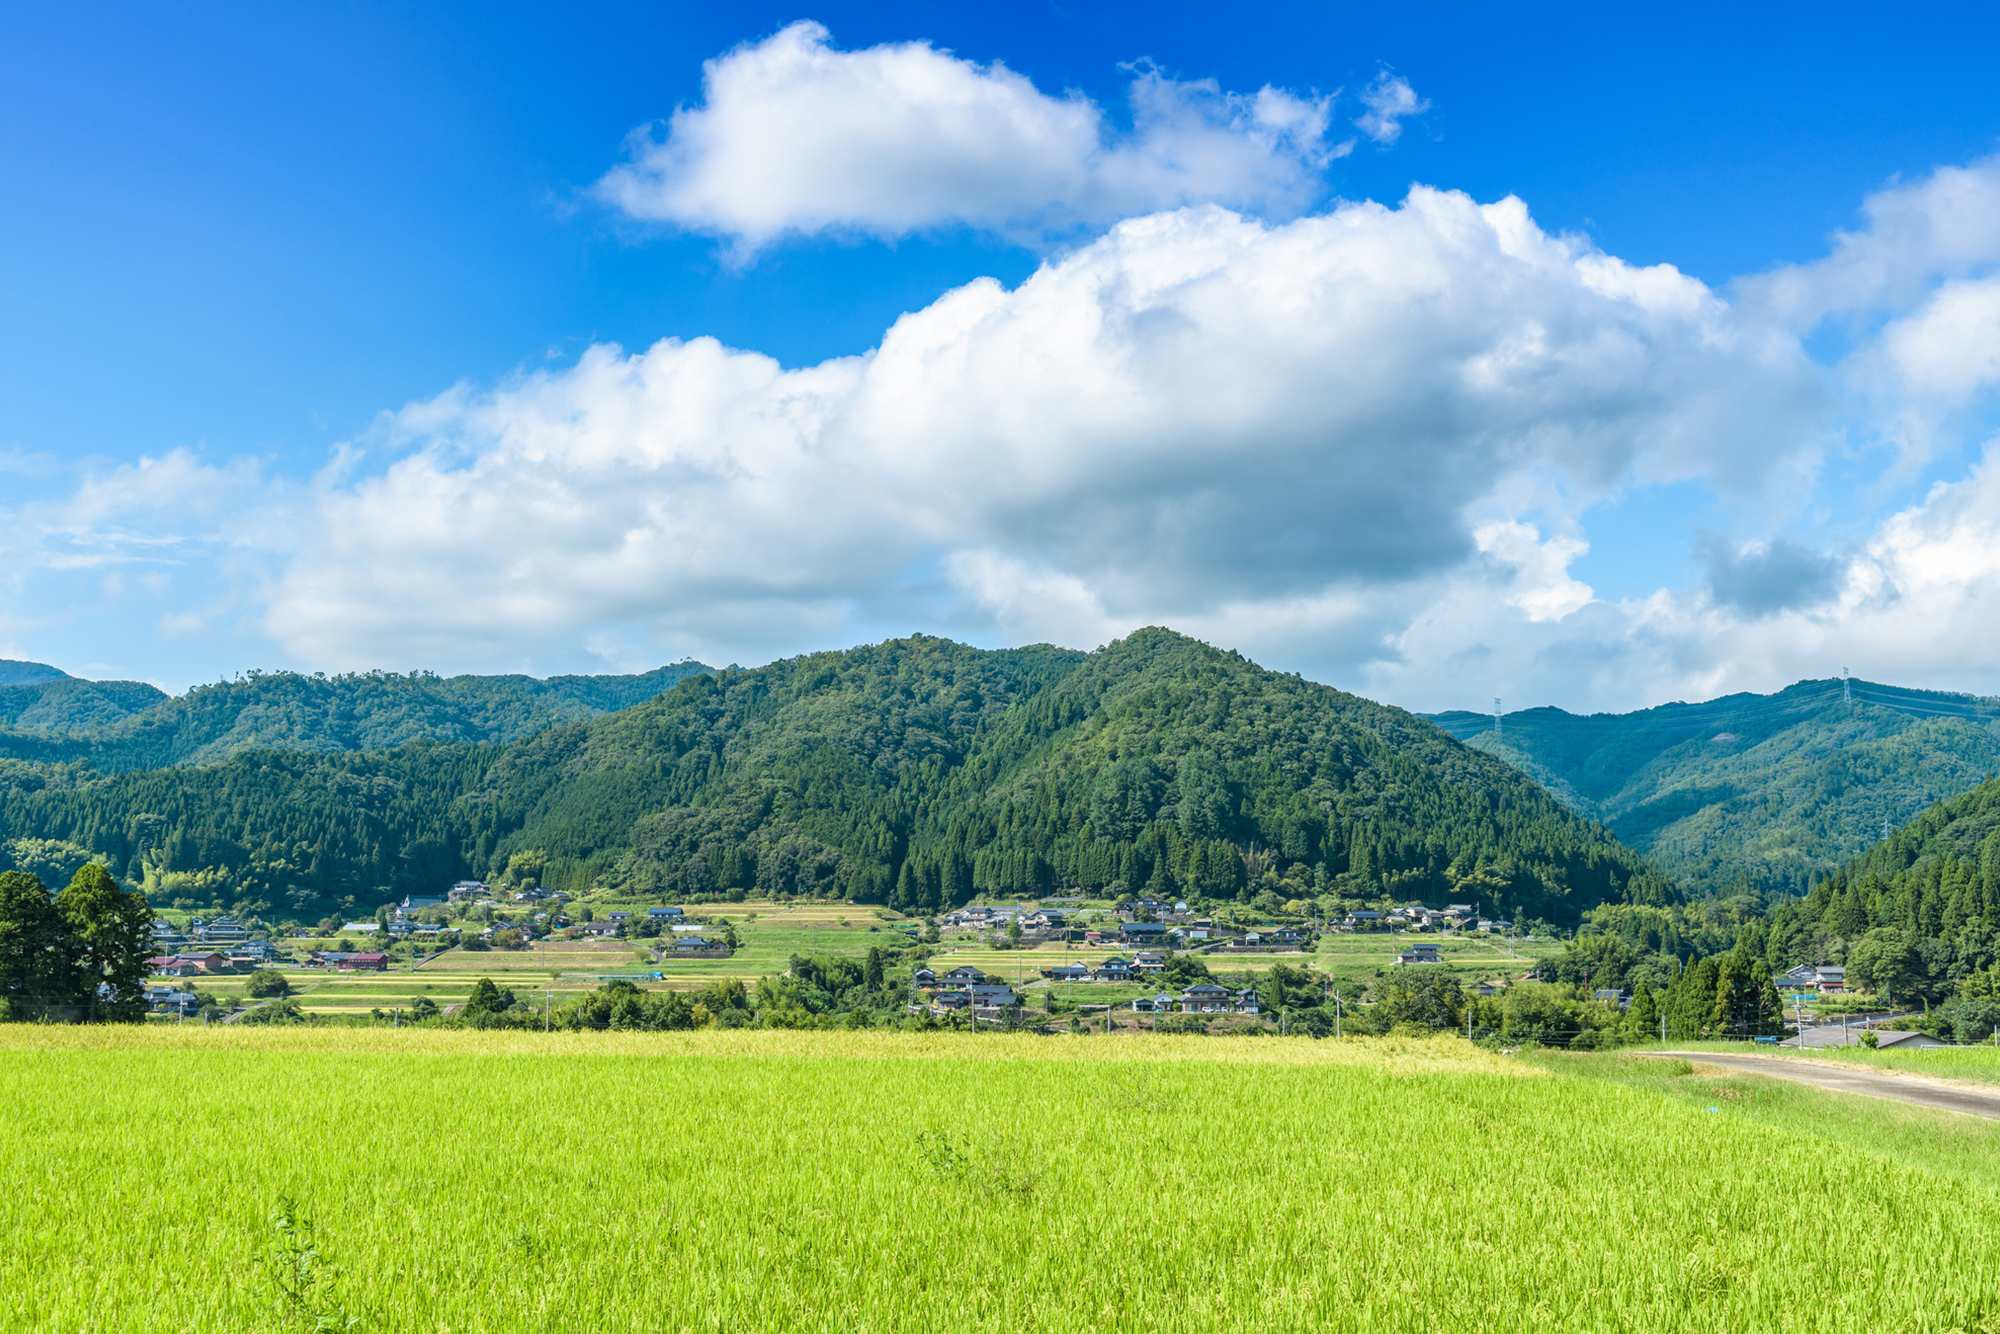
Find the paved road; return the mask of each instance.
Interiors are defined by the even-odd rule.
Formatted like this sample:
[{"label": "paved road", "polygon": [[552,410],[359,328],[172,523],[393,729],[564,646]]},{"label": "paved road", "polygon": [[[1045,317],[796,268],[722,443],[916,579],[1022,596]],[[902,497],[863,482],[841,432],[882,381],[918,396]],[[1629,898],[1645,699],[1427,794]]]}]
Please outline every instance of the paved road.
[{"label": "paved road", "polygon": [[1792,1059],[1743,1054],[1690,1051],[1682,1052],[1649,1052],[1645,1055],[1678,1057],[1702,1064],[1796,1081],[1835,1091],[1887,1099],[2000,1120],[2000,1087],[1990,1091],[1963,1087],[1924,1078],[1857,1068],[1842,1068]]}]

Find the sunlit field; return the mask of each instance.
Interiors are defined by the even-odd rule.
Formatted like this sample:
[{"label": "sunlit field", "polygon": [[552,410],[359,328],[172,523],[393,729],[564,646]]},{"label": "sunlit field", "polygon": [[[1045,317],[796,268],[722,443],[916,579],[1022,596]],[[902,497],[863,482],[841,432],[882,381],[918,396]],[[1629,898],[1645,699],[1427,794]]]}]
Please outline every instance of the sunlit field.
[{"label": "sunlit field", "polygon": [[[1996,1147],[1986,1123],[1796,1090],[1726,1096],[1740,1082],[1595,1059],[1509,1059],[1457,1042],[856,1033],[555,1034],[380,1029],[38,1029],[0,1029],[0,1272],[7,1330],[275,1330],[272,1209],[286,1196],[314,1223],[304,1312],[379,1331],[672,1330],[1969,1330],[2000,1316],[2000,1197],[1989,1179],[1948,1168]],[[1831,1259],[1826,1224],[1866,1219],[1868,1263]]]}]

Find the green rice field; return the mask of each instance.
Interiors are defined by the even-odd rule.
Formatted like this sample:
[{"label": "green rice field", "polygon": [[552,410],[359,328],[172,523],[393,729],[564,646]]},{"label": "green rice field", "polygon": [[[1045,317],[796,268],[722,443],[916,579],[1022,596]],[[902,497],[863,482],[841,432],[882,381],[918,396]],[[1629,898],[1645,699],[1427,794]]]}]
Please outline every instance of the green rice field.
[{"label": "green rice field", "polygon": [[[323,1028],[52,1029],[0,1028],[0,1329],[48,1331],[242,1331],[321,1327],[448,1334],[513,1331],[1991,1330],[2000,1319],[2000,1125],[1630,1057],[1502,1056],[1456,1041],[760,1032],[586,1034]],[[289,1268],[273,1268],[279,1200],[294,1200]]]}]

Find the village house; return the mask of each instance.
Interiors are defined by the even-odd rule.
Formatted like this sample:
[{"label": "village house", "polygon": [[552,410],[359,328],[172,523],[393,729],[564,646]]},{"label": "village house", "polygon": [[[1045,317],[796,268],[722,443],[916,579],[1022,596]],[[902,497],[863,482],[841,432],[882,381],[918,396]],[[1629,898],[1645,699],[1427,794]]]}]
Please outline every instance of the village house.
[{"label": "village house", "polygon": [[1153,922],[1127,922],[1120,925],[1119,937],[1122,942],[1137,945],[1159,945],[1165,942],[1170,928],[1163,923]]},{"label": "village house", "polygon": [[941,1014],[947,1011],[966,1009],[973,1003],[967,993],[955,991],[941,991],[932,998],[933,1011]]},{"label": "village house", "polygon": [[153,986],[145,988],[143,996],[150,1009],[185,1014],[199,1009],[200,1001],[196,993],[183,991],[169,986]]},{"label": "village house", "polygon": [[337,971],[387,971],[388,957],[385,953],[373,952],[315,952],[308,959],[308,965],[332,967]]},{"label": "village house", "polygon": [[1242,988],[1235,993],[1236,1009],[1243,1014],[1256,1015],[1260,1012],[1260,1005],[1254,988]]},{"label": "village house", "polygon": [[1823,993],[1832,993],[1845,991],[1845,971],[1843,966],[1821,965],[1815,968],[1815,985],[1817,990]]},{"label": "village house", "polygon": [[194,926],[201,919],[193,919],[191,936],[206,945],[225,946],[248,940],[249,931],[232,917],[225,915],[206,923]]},{"label": "village house", "polygon": [[1897,1031],[1876,1029],[1877,1048],[1907,1050],[1949,1047],[1953,1044],[1920,1031]]},{"label": "village house", "polygon": [[944,987],[959,988],[977,985],[985,982],[987,976],[982,970],[968,966],[961,966],[947,971],[939,980]]},{"label": "village house", "polygon": [[1342,926],[1346,929],[1352,931],[1375,929],[1385,924],[1388,914],[1364,908],[1348,912],[1343,919]]},{"label": "village house", "polygon": [[685,936],[675,939],[672,948],[676,957],[704,956],[715,957],[729,957],[732,952],[726,944],[718,941],[710,941],[700,936]]},{"label": "village house", "polygon": [[1165,966],[1165,956],[1163,952],[1138,952],[1132,962],[1135,973],[1143,975],[1161,972]]},{"label": "village house", "polygon": [[1097,970],[1096,977],[1099,982],[1128,982],[1133,979],[1134,973],[1131,963],[1123,958],[1115,956],[1104,961]]},{"label": "village house", "polygon": [[681,921],[684,917],[684,910],[679,907],[664,906],[648,908],[648,916],[651,921],[660,923]]},{"label": "village house", "polygon": [[1169,993],[1163,992],[1151,997],[1142,996],[1131,1001],[1131,1009],[1136,1012],[1145,1013],[1167,1013],[1173,1010],[1176,999]]},{"label": "village house", "polygon": [[1405,950],[1390,966],[1409,966],[1425,964],[1439,964],[1443,962],[1439,953],[1440,947],[1433,944],[1416,944]]},{"label": "village house", "polygon": [[968,992],[974,1005],[983,1008],[1007,1008],[1019,1004],[1019,997],[1012,987],[1002,984],[973,985]]},{"label": "village house", "polygon": [[1086,965],[1079,963],[1065,964],[1042,970],[1042,975],[1052,982],[1062,982],[1083,983],[1091,981],[1091,973]]},{"label": "village house", "polygon": [[474,880],[462,880],[453,884],[447,892],[447,899],[452,902],[463,902],[485,896],[488,892],[488,887],[485,883]]},{"label": "village house", "polygon": [[1818,981],[1817,969],[1811,965],[1797,965],[1774,979],[1775,986],[1780,990],[1809,990],[1816,989]]},{"label": "village house", "polygon": [[928,967],[916,969],[912,977],[912,986],[919,988],[927,989],[936,985],[938,980],[936,972]]},{"label": "village house", "polygon": [[1183,1011],[1193,1013],[1215,1013],[1231,1011],[1234,1007],[1229,990],[1219,985],[1211,983],[1197,983],[1184,989],[1180,998],[1180,1004]]}]

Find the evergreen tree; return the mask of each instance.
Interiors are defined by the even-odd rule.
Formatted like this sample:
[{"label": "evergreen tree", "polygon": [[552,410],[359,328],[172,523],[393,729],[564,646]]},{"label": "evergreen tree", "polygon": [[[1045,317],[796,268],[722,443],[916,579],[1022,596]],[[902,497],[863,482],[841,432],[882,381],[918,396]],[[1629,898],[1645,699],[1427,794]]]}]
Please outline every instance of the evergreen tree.
[{"label": "evergreen tree", "polygon": [[1681,972],[1669,989],[1664,1009],[1669,1039],[1697,1039],[1707,1036],[1715,1022],[1717,984],[1719,965],[1713,956],[1698,961]]},{"label": "evergreen tree", "polygon": [[1658,1036],[1660,1013],[1658,1000],[1650,987],[1642,982],[1634,989],[1626,1017],[1626,1026],[1637,1038],[1644,1039]]},{"label": "evergreen tree", "polygon": [[6,1000],[8,1019],[27,1019],[57,999],[65,970],[59,951],[63,940],[63,921],[47,888],[37,876],[21,871],[0,872],[0,997]]},{"label": "evergreen tree", "polygon": [[68,1000],[93,1019],[136,1023],[145,1016],[143,992],[154,914],[143,893],[122,891],[101,864],[93,862],[81,868],[54,902],[63,924]]},{"label": "evergreen tree", "polygon": [[1716,968],[1714,1003],[1708,1019],[1718,1036],[1741,1038],[1776,1034],[1782,1030],[1783,1020],[1781,1003],[1766,965],[1741,946],[1721,958]]}]

